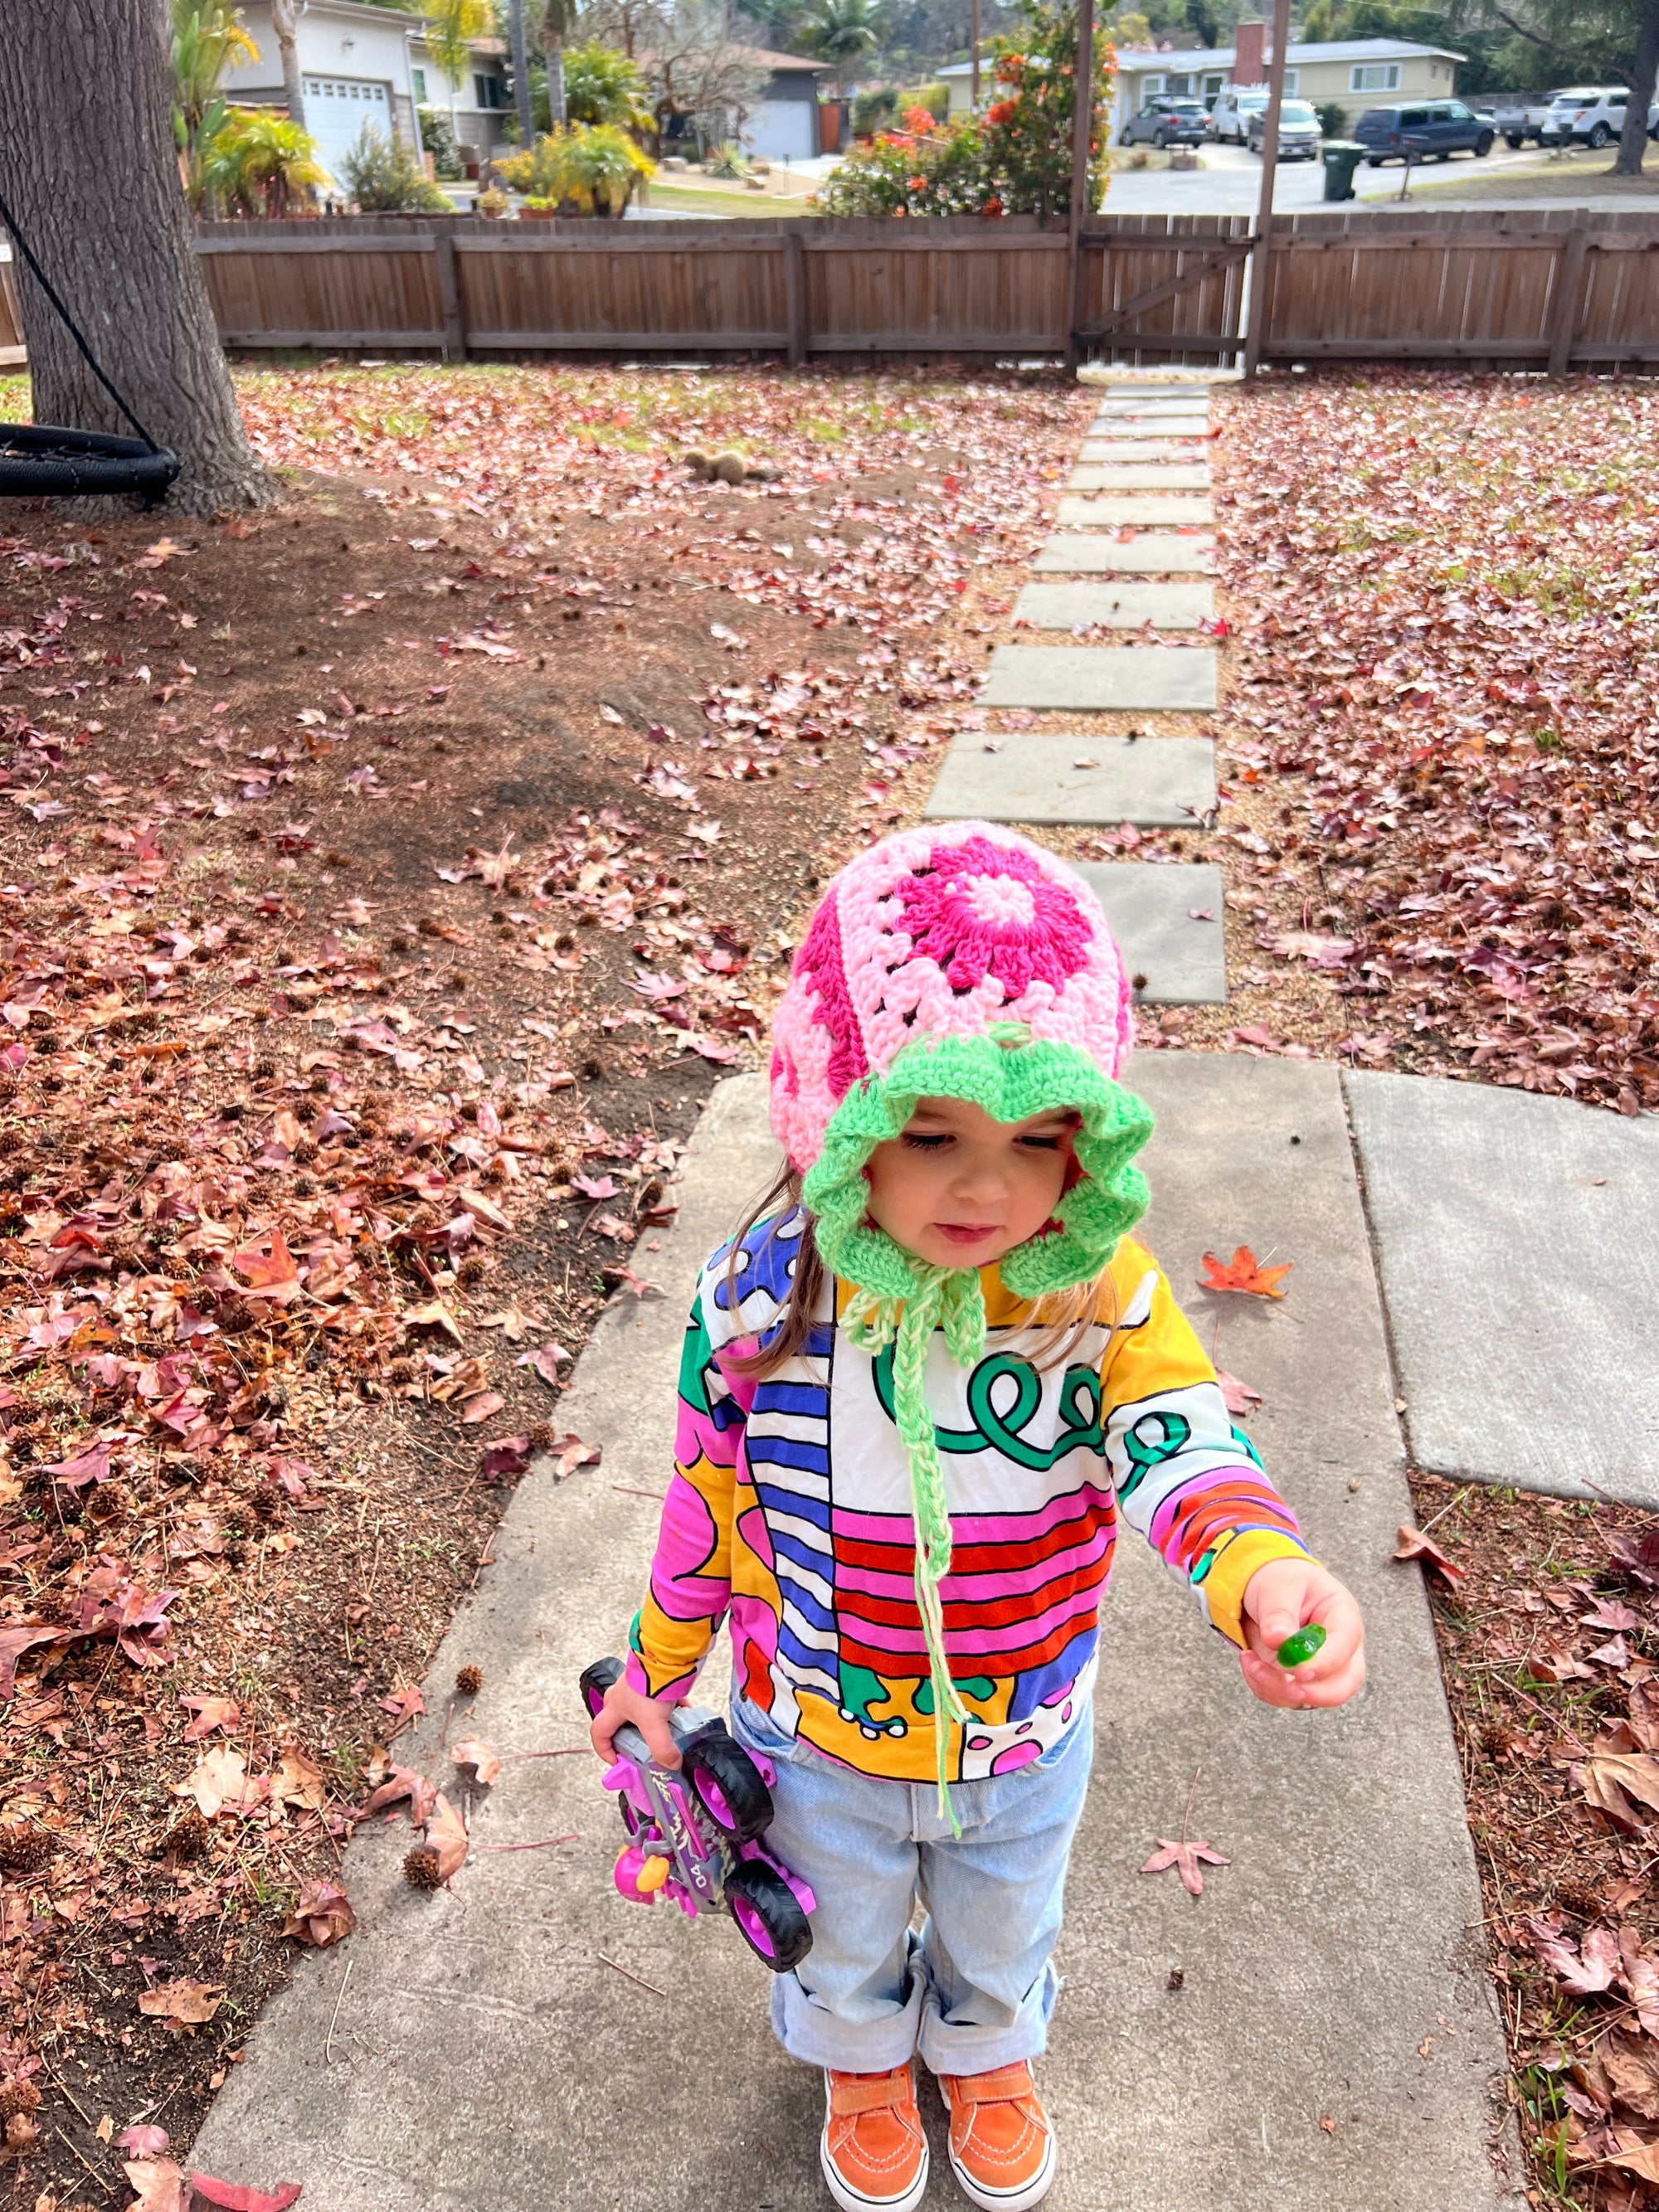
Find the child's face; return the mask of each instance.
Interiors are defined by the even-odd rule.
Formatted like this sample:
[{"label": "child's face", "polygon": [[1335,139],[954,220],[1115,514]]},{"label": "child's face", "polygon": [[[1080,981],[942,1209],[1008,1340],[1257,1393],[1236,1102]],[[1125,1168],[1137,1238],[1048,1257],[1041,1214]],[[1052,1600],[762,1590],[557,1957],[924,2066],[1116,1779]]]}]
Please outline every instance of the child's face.
[{"label": "child's face", "polygon": [[1060,1202],[1071,1163],[1074,1115],[1060,1109],[1010,1124],[995,1121],[974,1103],[946,1098],[923,1098],[900,1136],[878,1146],[866,1164],[869,1217],[907,1252],[931,1264],[956,1268],[988,1266],[1041,1231]]}]

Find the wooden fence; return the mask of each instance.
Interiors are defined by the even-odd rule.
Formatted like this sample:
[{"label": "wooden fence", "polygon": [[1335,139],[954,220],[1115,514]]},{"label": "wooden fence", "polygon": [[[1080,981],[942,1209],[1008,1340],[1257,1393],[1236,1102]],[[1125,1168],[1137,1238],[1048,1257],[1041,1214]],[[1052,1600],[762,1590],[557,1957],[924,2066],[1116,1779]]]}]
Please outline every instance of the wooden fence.
[{"label": "wooden fence", "polygon": [[[809,218],[511,223],[441,217],[203,223],[197,246],[222,335],[229,347],[503,352],[705,355],[777,351],[793,362],[813,357],[1052,356],[1069,337],[1073,269],[1066,231],[1028,218],[850,222]],[[1263,359],[1436,362],[1561,371],[1659,361],[1659,216],[1424,207],[1310,210],[1276,223],[1267,269]],[[1148,216],[1094,219],[1082,237],[1079,327],[1103,331],[1085,350],[1121,361],[1194,365],[1228,361],[1241,350],[1246,325],[1248,218]],[[0,263],[0,324],[10,308],[10,268]]]}]

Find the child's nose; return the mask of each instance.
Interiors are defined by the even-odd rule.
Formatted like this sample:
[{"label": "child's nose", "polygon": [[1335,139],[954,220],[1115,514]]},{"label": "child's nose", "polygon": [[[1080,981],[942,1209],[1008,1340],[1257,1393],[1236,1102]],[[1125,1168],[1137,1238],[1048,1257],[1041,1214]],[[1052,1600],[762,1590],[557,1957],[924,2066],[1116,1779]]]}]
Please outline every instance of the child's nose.
[{"label": "child's nose", "polygon": [[979,1156],[960,1159],[956,1189],[960,1197],[991,1205],[999,1202],[1006,1194],[1007,1185],[1006,1170],[1000,1162],[992,1156]]}]

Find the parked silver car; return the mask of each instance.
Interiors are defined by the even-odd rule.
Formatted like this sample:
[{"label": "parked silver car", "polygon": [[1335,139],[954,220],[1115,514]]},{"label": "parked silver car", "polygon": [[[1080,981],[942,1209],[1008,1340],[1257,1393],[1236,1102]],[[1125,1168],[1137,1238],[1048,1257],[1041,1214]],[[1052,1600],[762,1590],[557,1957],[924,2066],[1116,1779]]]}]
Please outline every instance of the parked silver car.
[{"label": "parked silver car", "polygon": [[[1281,102],[1278,136],[1278,153],[1280,161],[1319,159],[1322,135],[1314,106],[1308,101],[1291,98]],[[1246,123],[1247,143],[1250,150],[1261,154],[1264,149],[1267,118],[1266,107],[1250,112]]]},{"label": "parked silver car", "polygon": [[[1589,88],[1565,90],[1556,94],[1539,133],[1540,145],[1584,144],[1598,151],[1622,135],[1630,97],[1626,87]],[[1650,108],[1646,126],[1649,137],[1659,137],[1659,104]]]}]

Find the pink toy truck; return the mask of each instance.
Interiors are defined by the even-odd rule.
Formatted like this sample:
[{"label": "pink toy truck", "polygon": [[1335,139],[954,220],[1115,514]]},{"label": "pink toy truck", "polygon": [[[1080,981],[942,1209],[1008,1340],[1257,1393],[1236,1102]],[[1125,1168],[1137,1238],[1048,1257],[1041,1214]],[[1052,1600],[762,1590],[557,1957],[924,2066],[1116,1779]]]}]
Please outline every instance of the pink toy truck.
[{"label": "pink toy truck", "polygon": [[[615,1793],[629,1838],[616,1863],[614,1881],[622,1897],[648,1905],[666,1895],[694,1918],[703,1907],[728,1910],[744,1941],[773,1972],[787,1972],[806,1955],[813,1941],[807,1917],[816,1904],[811,1889],[764,1847],[762,1838],[775,1814],[770,1791],[776,1773],[769,1759],[747,1753],[731,1735],[721,1718],[707,1710],[687,1706],[670,1710],[669,1721],[684,1763],[677,1771],[655,1762],[638,1729],[624,1725],[614,1738],[616,1761],[605,1773],[603,1787]],[[607,1692],[623,1673],[623,1662],[609,1656],[586,1668],[579,1681],[589,1713],[597,1715]]]}]

